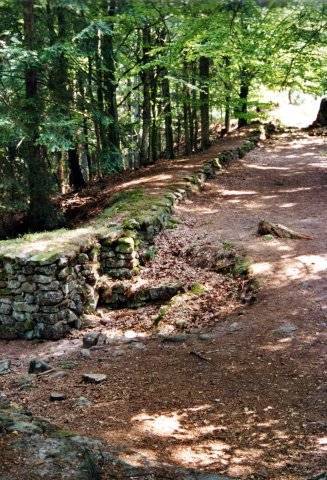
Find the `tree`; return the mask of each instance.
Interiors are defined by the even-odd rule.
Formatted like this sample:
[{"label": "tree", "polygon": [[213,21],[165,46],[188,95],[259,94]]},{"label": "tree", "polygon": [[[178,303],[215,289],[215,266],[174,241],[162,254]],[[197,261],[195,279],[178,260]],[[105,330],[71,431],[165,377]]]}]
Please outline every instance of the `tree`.
[{"label": "tree", "polygon": [[39,143],[39,136],[42,108],[42,103],[39,88],[39,74],[37,60],[34,56],[34,53],[37,49],[37,43],[34,7],[34,0],[23,0],[24,40],[24,45],[29,56],[25,69],[25,88],[26,96],[22,111],[23,115],[23,124],[26,137],[24,141],[24,155],[28,170],[29,196],[29,219],[31,227],[35,229],[52,228],[56,223],[54,216],[54,209],[50,201],[50,183],[49,174],[43,152]]}]

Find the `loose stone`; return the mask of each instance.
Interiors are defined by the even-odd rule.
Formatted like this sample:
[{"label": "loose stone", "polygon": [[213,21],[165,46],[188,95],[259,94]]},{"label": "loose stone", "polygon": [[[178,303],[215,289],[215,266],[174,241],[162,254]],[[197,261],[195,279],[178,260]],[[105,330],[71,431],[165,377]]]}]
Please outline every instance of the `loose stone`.
[{"label": "loose stone", "polygon": [[6,359],[0,361],[0,375],[2,375],[10,373],[11,361]]},{"label": "loose stone", "polygon": [[62,393],[56,392],[52,392],[50,395],[50,401],[62,401],[66,399],[66,395]]},{"label": "loose stone", "polygon": [[107,375],[103,374],[99,374],[87,373],[82,375],[82,377],[85,383],[91,383],[98,384],[103,382],[107,379]]},{"label": "loose stone", "polygon": [[51,369],[50,365],[46,362],[44,360],[38,359],[34,359],[30,361],[28,372],[30,374],[35,374],[47,371]]},{"label": "loose stone", "polygon": [[86,407],[91,405],[92,403],[89,399],[83,396],[79,397],[76,403],[76,406],[82,407]]},{"label": "loose stone", "polygon": [[161,340],[162,342],[173,343],[181,343],[186,341],[188,337],[186,334],[182,334],[180,335],[161,335]]}]

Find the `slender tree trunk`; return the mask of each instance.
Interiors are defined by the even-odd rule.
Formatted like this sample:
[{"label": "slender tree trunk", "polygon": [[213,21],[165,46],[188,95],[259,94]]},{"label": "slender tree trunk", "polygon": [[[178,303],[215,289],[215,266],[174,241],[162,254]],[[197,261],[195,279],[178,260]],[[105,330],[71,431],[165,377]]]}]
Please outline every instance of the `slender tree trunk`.
[{"label": "slender tree trunk", "polygon": [[165,131],[165,158],[170,159],[174,159],[174,144],[173,139],[172,116],[171,100],[170,91],[170,83],[167,77],[167,69],[163,68],[161,72],[162,77],[162,81],[161,88],[162,86],[163,108],[164,119]]},{"label": "slender tree trunk", "polygon": [[91,58],[88,58],[88,72],[87,89],[87,93],[90,100],[91,105],[91,109],[93,112],[92,121],[93,121],[96,143],[96,149],[95,156],[91,154],[91,164],[94,166],[96,175],[100,177],[101,175],[100,161],[101,153],[101,148],[100,127],[99,122],[97,116],[93,113],[99,108],[95,100],[93,92],[93,84],[92,80],[93,74],[93,66]]},{"label": "slender tree trunk", "polygon": [[79,98],[78,105],[81,112],[83,112],[83,149],[86,156],[88,168],[88,174],[90,179],[92,176],[92,165],[90,153],[89,148],[89,143],[88,136],[89,138],[88,129],[88,125],[86,113],[86,107],[85,90],[84,79],[81,73],[78,76],[78,82]]},{"label": "slender tree trunk", "polygon": [[209,120],[209,90],[210,68],[210,59],[206,57],[202,56],[199,60],[199,65],[200,87],[200,103],[201,125],[201,147],[203,150],[209,147],[210,143]]},{"label": "slender tree trunk", "polygon": [[[53,207],[50,201],[50,177],[46,162],[42,155],[42,151],[40,145],[38,145],[41,111],[42,107],[39,89],[38,71],[36,67],[28,65],[25,70],[25,84],[26,100],[24,110],[24,118],[26,137],[24,148],[25,152],[25,158],[28,170],[28,178],[30,202],[29,207],[29,221],[32,228],[37,229],[41,229],[54,227],[57,220]],[[34,7],[34,0],[23,0],[24,34],[24,43],[27,50],[32,51],[37,49]]]},{"label": "slender tree trunk", "polygon": [[192,90],[192,94],[191,117],[191,133],[192,149],[195,153],[198,148],[198,132],[199,128],[198,115],[198,99],[196,87],[197,83],[197,63],[193,61],[192,65],[191,80],[194,87]]},{"label": "slender tree trunk", "polygon": [[[142,132],[140,150],[140,159],[141,165],[145,165],[149,164],[151,160],[150,153],[150,143],[151,121],[151,83],[150,72],[148,68],[144,68],[141,73],[141,78],[143,86],[143,94],[142,117]],[[148,59],[148,55],[151,38],[150,33],[150,28],[147,24],[142,30],[143,54],[143,66],[146,66]]]},{"label": "slender tree trunk", "polygon": [[189,73],[188,68],[189,68],[188,64],[184,61],[183,69],[184,75],[184,79],[185,83],[183,87],[183,113],[184,135],[185,144],[184,147],[184,154],[189,155],[192,151],[191,140],[190,107],[190,93],[189,88],[185,85],[189,80]]},{"label": "slender tree trunk", "polygon": [[[114,55],[113,34],[114,33],[108,33],[103,36],[102,47],[102,56],[105,69],[105,74],[103,78],[103,82],[106,105],[107,113],[110,120],[108,128],[108,139],[110,155],[114,161],[117,160],[117,156],[120,157],[120,142],[118,118],[118,114],[116,94],[117,85],[116,80],[116,68]],[[107,12],[110,17],[114,17],[116,13],[118,3],[117,0],[108,0]],[[111,31],[113,31],[113,24],[110,25]]]},{"label": "slender tree trunk", "polygon": [[155,71],[152,68],[150,72],[151,94],[151,118],[150,149],[151,153],[150,162],[153,163],[157,161],[158,157],[158,132],[157,109],[157,76]]},{"label": "slender tree trunk", "polygon": [[[58,68],[55,72],[55,76],[54,80],[55,84],[54,89],[61,112],[67,117],[71,117],[71,110],[74,106],[73,88],[69,85],[68,70],[68,61],[63,51],[58,58]],[[85,187],[86,183],[83,177],[79,161],[78,146],[77,144],[74,148],[68,150],[68,165],[71,170],[69,176],[70,184],[74,189],[78,190]],[[58,40],[65,41],[67,36],[67,28],[66,13],[62,7],[57,7],[58,33]]]},{"label": "slender tree trunk", "polygon": [[100,145],[101,154],[98,157],[98,166],[99,174],[102,175],[103,171],[103,167],[108,155],[109,149],[109,143],[107,133],[105,127],[104,116],[105,118],[104,104],[103,81],[102,64],[100,55],[102,47],[101,45],[102,41],[101,36],[99,31],[98,33],[98,42],[97,49],[95,53],[95,64],[96,86],[97,106],[97,110],[98,114],[95,120],[97,127],[96,131],[98,132],[98,145]]},{"label": "slender tree trunk", "polygon": [[248,111],[248,101],[249,87],[250,83],[249,78],[244,68],[241,72],[240,77],[240,90],[239,95],[240,105],[238,113],[238,128],[240,128],[248,125],[248,117],[247,119]]}]

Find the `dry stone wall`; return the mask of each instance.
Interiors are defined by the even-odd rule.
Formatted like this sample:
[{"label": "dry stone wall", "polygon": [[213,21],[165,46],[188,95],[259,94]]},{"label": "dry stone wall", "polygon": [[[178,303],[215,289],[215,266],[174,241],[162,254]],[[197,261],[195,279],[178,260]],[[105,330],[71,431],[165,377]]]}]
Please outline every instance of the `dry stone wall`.
[{"label": "dry stone wall", "polygon": [[0,338],[6,339],[21,338],[31,339],[36,338],[57,339],[62,337],[74,328],[80,328],[82,315],[96,308],[103,279],[107,277],[110,281],[130,278],[138,272],[139,266],[138,251],[140,244],[151,241],[156,234],[165,226],[171,215],[175,204],[192,192],[199,189],[207,178],[214,178],[220,169],[234,159],[242,157],[259,142],[261,131],[256,131],[238,148],[221,152],[218,157],[204,164],[201,170],[183,180],[182,184],[175,185],[148,204],[147,210],[113,226],[111,220],[102,217],[100,224],[89,225],[88,229],[52,233],[51,241],[46,238],[17,241],[12,246],[12,241],[0,242]]},{"label": "dry stone wall", "polygon": [[98,258],[97,248],[79,254],[72,258],[61,256],[43,260],[37,260],[15,258],[1,260],[0,265],[1,286],[0,291],[0,338],[10,338],[24,337],[29,339],[34,338],[43,338],[56,339],[62,337],[72,328],[80,328],[80,317],[87,308],[96,305],[96,291],[95,287],[98,275]]}]

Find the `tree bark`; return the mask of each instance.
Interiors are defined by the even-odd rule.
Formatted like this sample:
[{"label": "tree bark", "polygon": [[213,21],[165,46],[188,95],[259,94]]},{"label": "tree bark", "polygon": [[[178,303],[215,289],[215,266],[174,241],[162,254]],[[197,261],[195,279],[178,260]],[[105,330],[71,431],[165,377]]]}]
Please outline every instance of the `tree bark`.
[{"label": "tree bark", "polygon": [[161,73],[162,77],[162,81],[161,88],[162,86],[163,108],[164,117],[165,133],[165,158],[170,159],[174,159],[174,143],[173,139],[172,116],[171,100],[170,91],[170,83],[167,77],[167,69],[162,67]]},{"label": "tree bark", "polygon": [[[140,161],[141,165],[146,165],[150,163],[150,143],[151,121],[151,82],[150,73],[148,68],[143,68],[141,75],[141,79],[143,86],[143,93],[142,116],[142,132],[140,150]],[[150,27],[147,25],[142,28],[143,56],[143,67],[147,65],[149,49],[151,39],[150,32]]]},{"label": "tree bark", "polygon": [[[74,105],[73,92],[71,86],[69,85],[68,70],[68,61],[63,52],[60,54],[55,66],[54,78],[53,79],[54,83],[53,87],[55,96],[58,103],[58,111],[69,118],[71,115],[71,109]],[[70,185],[75,189],[78,190],[85,187],[86,183],[83,177],[79,161],[78,147],[76,144],[73,148],[68,150],[68,165],[71,170],[69,176]],[[65,13],[63,7],[57,7],[58,33],[58,41],[65,41],[67,36],[67,23]]]},{"label": "tree bark", "polygon": [[230,80],[229,70],[230,62],[230,58],[226,55],[223,60],[223,65],[224,71],[226,75],[226,80],[222,83],[224,83],[225,93],[225,109],[224,128],[224,132],[222,133],[228,134],[230,130],[231,110],[231,92],[232,86]]},{"label": "tree bark", "polygon": [[[104,96],[105,98],[107,113],[110,120],[108,131],[109,155],[113,161],[117,161],[117,157],[120,157],[120,141],[117,104],[116,93],[117,88],[116,77],[116,68],[114,55],[113,34],[113,24],[111,24],[111,33],[104,35],[102,43],[102,56],[105,69],[105,73],[103,77]],[[116,14],[117,6],[117,0],[108,0],[107,10],[108,16],[112,17]]]},{"label": "tree bark", "polygon": [[201,125],[201,145],[202,151],[210,146],[209,117],[209,90],[210,68],[210,59],[206,57],[202,56],[199,60],[199,65],[200,87],[200,103]]},{"label": "tree bark", "polygon": [[248,98],[250,82],[247,72],[243,68],[240,75],[240,90],[239,94],[240,106],[238,112],[238,129],[248,125]]},{"label": "tree bark", "polygon": [[[25,94],[24,117],[24,125],[26,133],[26,138],[24,147],[26,164],[28,169],[28,179],[30,203],[29,204],[29,220],[30,226],[34,229],[43,229],[55,227],[58,219],[55,214],[55,210],[50,201],[50,175],[41,148],[38,144],[42,104],[39,91],[39,77],[37,68],[32,65],[27,65],[25,72]],[[34,7],[34,0],[23,0],[24,38],[24,42],[25,48],[29,51],[36,50],[37,46],[35,20]]]}]

